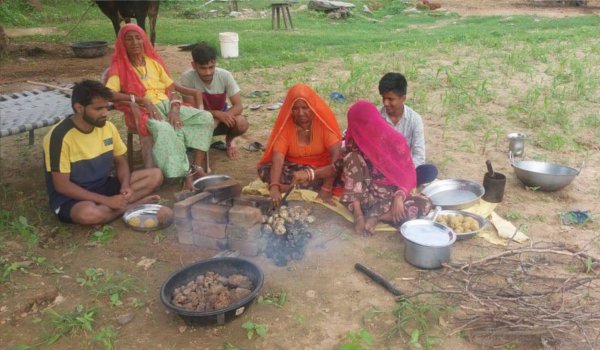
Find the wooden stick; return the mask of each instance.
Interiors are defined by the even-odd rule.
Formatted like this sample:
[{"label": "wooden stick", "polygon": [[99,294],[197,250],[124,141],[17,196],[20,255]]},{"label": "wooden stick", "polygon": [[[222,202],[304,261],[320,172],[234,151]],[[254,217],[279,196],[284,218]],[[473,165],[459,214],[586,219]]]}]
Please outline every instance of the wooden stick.
[{"label": "wooden stick", "polygon": [[72,93],[72,89],[62,87],[45,83],[42,82],[30,81],[28,79],[27,83],[29,83],[35,85],[43,86],[57,90],[68,93]]}]

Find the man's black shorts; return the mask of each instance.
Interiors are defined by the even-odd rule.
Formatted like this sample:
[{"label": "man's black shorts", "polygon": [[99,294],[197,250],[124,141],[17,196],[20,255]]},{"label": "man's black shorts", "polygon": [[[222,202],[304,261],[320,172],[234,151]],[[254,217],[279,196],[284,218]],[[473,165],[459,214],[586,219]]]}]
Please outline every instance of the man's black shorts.
[{"label": "man's black shorts", "polygon": [[[120,193],[121,185],[118,179],[111,176],[103,186],[97,189],[94,189],[92,192],[107,196],[111,196],[116,195]],[[71,216],[71,210],[77,203],[81,202],[80,200],[70,199],[62,204],[59,208],[56,214],[60,221],[68,223],[73,223]]]}]

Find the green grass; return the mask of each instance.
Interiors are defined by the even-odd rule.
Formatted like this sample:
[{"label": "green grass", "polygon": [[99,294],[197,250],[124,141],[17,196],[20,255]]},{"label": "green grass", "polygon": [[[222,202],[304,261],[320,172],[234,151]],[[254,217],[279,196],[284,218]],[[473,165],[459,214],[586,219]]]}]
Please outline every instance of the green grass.
[{"label": "green grass", "polygon": [[50,323],[53,327],[53,330],[44,336],[46,345],[50,345],[58,341],[61,337],[76,333],[87,332],[92,332],[96,314],[97,314],[97,307],[86,308],[79,304],[72,312],[59,313],[52,309],[48,309],[46,312],[50,317]]},{"label": "green grass", "polygon": [[119,306],[123,305],[121,298],[123,294],[132,291],[140,291],[141,289],[138,285],[139,279],[134,276],[125,274],[119,271],[112,272],[94,268],[89,268],[85,270],[85,275],[76,278],[77,283],[81,286],[85,286],[90,288],[96,297],[103,296],[107,296],[111,305],[114,306]]}]

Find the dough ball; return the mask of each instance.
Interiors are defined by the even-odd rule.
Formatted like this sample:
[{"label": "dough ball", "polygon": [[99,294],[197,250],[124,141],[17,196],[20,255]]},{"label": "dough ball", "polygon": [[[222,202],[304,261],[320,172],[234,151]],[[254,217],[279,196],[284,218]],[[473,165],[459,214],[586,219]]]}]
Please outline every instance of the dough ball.
[{"label": "dough ball", "polygon": [[160,224],[171,222],[173,218],[173,212],[171,208],[164,206],[159,209],[159,210],[156,215],[156,217],[158,221],[158,223],[162,223]]},{"label": "dough ball", "polygon": [[446,215],[438,215],[435,221],[442,224],[446,225],[448,224],[448,220]]},{"label": "dough ball", "polygon": [[146,228],[153,228],[158,226],[158,220],[154,218],[148,218],[144,220],[143,227]]},{"label": "dough ball", "polygon": [[134,216],[134,217],[129,218],[127,222],[130,226],[136,227],[140,227],[141,225],[141,220],[138,216]]}]

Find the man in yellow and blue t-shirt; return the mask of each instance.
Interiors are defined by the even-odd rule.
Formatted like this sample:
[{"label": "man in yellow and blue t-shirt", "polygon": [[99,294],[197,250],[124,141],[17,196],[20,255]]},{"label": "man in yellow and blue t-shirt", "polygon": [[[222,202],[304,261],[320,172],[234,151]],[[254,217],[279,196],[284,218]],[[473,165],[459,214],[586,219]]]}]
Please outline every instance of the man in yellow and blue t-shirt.
[{"label": "man in yellow and blue t-shirt", "polygon": [[[157,168],[140,170],[130,173],[126,157],[126,148],[115,126],[107,120],[109,101],[112,97],[112,92],[98,81],[84,80],[74,86],[71,100],[75,114],[53,127],[44,138],[44,153],[46,176],[46,185],[51,207],[61,221],[66,222],[93,225],[109,222],[122,215],[127,208],[134,205],[158,201],[159,197],[150,195],[163,181],[162,172]],[[111,176],[113,163],[116,169],[116,176]]]}]

